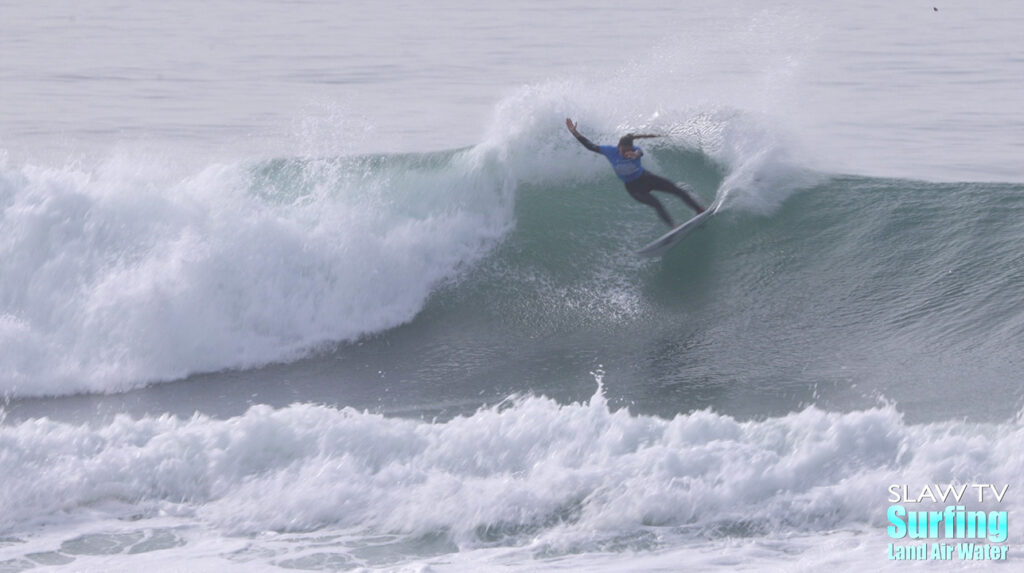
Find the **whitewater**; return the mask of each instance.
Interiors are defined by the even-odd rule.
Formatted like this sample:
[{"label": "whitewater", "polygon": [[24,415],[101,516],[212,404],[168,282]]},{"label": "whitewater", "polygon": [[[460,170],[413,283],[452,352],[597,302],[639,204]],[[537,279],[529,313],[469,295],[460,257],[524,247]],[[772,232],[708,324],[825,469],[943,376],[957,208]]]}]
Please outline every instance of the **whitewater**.
[{"label": "whitewater", "polygon": [[[1010,2],[822,7],[810,2],[634,5],[513,3],[489,8],[453,0],[428,7],[204,3],[1,6],[0,152],[0,570],[137,571],[818,570],[1016,567],[1022,534],[1015,525],[1024,460],[1022,421],[1024,174],[1024,118],[1015,103],[1024,77],[1017,37],[1024,13]],[[909,562],[890,559],[889,487],[979,483],[1008,486],[1003,500],[967,501],[970,510],[1009,512],[1006,560]],[[713,220],[660,260],[638,259],[633,251],[664,231],[651,210],[632,201],[602,159],[584,150],[564,129],[568,116],[595,142],[610,143],[629,130],[663,134],[644,143],[646,168],[691,187],[701,202],[723,201]],[[677,219],[686,207],[664,198]],[[943,511],[938,501],[912,509]]]}]

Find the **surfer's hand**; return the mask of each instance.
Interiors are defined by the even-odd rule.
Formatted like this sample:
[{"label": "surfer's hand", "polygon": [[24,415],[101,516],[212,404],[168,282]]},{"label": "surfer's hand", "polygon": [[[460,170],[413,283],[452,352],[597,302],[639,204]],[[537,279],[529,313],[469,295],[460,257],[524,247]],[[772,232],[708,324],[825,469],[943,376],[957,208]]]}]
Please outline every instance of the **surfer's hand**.
[{"label": "surfer's hand", "polygon": [[566,118],[566,125],[569,131],[574,135],[578,134],[577,130],[576,123],[571,120],[570,118]]}]

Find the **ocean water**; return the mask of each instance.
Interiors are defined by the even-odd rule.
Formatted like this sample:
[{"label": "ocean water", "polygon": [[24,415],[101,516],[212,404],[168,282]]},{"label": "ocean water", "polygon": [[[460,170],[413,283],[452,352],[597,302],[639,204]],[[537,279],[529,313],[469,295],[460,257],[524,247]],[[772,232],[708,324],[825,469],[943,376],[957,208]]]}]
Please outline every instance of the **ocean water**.
[{"label": "ocean water", "polygon": [[[1022,10],[1012,2],[720,3],[433,3],[101,2],[0,3],[0,570],[139,571],[819,570],[1019,568],[1020,477],[1024,472],[1024,306],[1024,144]],[[906,562],[887,558],[892,486],[1008,485],[1004,498],[965,499],[969,510],[1008,511],[1007,560]],[[568,116],[594,141],[611,142],[628,130],[664,134],[644,143],[648,169],[691,186],[704,204],[720,198],[723,208],[707,225],[659,260],[638,259],[633,251],[664,231],[651,209],[631,201],[602,158],[587,152],[564,130]],[[666,200],[678,220],[687,210]]]}]

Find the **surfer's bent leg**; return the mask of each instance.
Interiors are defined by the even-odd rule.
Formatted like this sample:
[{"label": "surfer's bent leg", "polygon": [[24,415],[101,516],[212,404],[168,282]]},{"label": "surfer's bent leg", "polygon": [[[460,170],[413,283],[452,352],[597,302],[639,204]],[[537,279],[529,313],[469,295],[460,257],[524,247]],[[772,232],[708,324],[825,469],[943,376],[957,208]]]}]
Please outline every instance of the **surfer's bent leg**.
[{"label": "surfer's bent leg", "polygon": [[658,199],[652,196],[650,187],[643,183],[643,178],[626,183],[626,188],[632,198],[637,201],[655,209],[660,217],[670,228],[674,228],[675,224],[667,210]]},{"label": "surfer's bent leg", "polygon": [[648,185],[650,189],[669,193],[678,197],[682,200],[692,209],[698,214],[704,211],[704,208],[685,191],[669,180],[659,176],[646,172],[643,177],[648,180]]}]

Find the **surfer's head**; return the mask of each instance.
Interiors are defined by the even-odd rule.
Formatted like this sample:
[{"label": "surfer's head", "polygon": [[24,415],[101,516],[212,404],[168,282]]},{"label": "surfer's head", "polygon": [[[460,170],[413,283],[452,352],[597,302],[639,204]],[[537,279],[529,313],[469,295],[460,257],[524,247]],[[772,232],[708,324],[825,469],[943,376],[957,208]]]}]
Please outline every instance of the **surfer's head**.
[{"label": "surfer's head", "polygon": [[658,135],[628,133],[621,137],[618,143],[618,149],[620,153],[624,155],[628,152],[636,151],[634,144],[634,139],[643,139],[661,137]]},{"label": "surfer's head", "polygon": [[626,134],[620,138],[618,144],[618,148],[621,153],[626,151],[630,151],[634,149],[634,134]]}]

